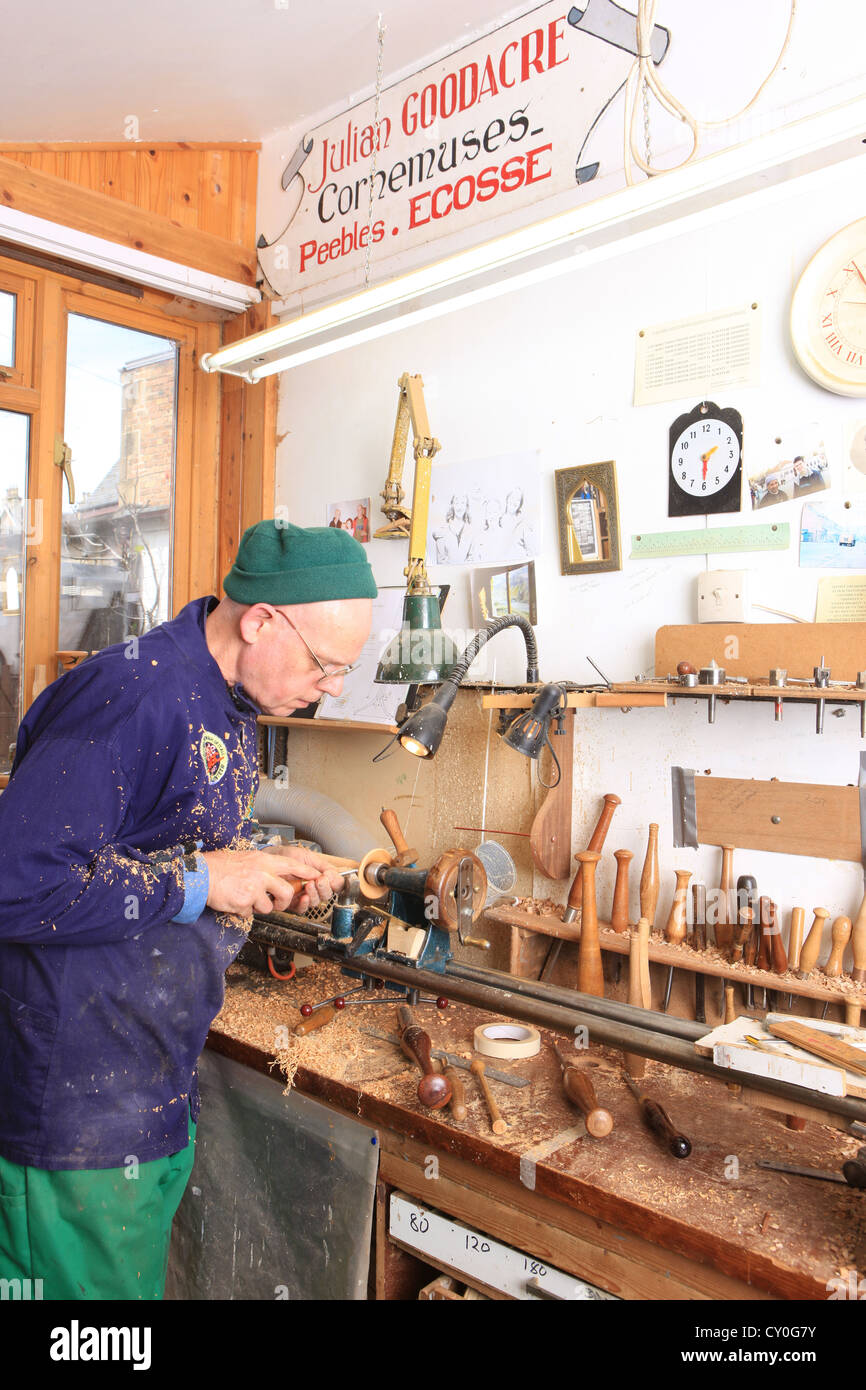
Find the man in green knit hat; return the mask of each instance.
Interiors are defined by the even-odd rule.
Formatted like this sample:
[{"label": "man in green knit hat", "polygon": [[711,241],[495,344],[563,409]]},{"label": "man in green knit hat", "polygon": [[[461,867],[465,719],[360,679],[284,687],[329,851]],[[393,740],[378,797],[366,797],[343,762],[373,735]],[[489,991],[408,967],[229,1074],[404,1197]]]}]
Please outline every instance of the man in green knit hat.
[{"label": "man in green knit hat", "polygon": [[321,856],[296,848],[265,856],[250,846],[250,820],[258,781],[256,715],[287,715],[328,693],[338,695],[369,634],[376,586],[362,546],[341,529],[295,527],[272,519],[247,529],[224,585],[227,597],[197,599],[152,632],[96,654],[46,688],[21,724],[11,780],[0,798],[0,1277],[21,1283],[21,1295],[58,1299],[161,1298],[172,1220],[191,1170],[198,1105],[196,1063],[223,999],[225,970],[243,946],[253,913],[315,906],[343,883]]}]

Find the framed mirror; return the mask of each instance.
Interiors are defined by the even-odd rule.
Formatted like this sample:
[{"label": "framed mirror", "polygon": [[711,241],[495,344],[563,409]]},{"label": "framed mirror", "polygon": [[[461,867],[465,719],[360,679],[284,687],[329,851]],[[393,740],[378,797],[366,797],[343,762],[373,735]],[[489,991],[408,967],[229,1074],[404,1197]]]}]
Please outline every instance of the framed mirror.
[{"label": "framed mirror", "polygon": [[608,461],[557,470],[555,474],[561,574],[575,575],[621,570],[619,522],[615,462]]}]

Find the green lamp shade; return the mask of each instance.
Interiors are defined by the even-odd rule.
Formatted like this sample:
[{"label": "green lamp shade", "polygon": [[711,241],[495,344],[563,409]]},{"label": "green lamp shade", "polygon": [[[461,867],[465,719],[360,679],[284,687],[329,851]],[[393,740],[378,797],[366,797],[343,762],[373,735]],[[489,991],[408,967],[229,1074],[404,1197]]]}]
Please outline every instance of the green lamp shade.
[{"label": "green lamp shade", "polygon": [[375,679],[376,683],[419,684],[438,684],[459,660],[460,654],[451,639],[442,629],[438,596],[434,594],[408,594],[404,597],[402,626],[381,656]]}]

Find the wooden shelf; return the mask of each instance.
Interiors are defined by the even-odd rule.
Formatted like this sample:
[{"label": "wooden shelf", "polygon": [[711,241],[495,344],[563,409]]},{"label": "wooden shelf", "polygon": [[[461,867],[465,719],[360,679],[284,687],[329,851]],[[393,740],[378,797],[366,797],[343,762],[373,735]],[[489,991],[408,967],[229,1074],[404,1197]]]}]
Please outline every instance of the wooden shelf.
[{"label": "wooden shelf", "polygon": [[[732,966],[711,948],[700,953],[687,946],[670,945],[656,932],[649,938],[649,961],[708,976],[713,976],[746,985],[751,984],[782,993],[866,1008],[866,991],[844,991],[820,980],[820,972],[815,970],[805,982],[790,973],[782,975],[742,965]],[[495,922],[530,930],[571,942],[580,941],[580,923],[565,924],[557,916],[532,914],[516,908],[494,907],[487,909],[485,916]],[[628,956],[630,948],[630,936],[628,932],[618,933],[600,919],[599,924],[599,939],[602,950]]]},{"label": "wooden shelf", "polygon": [[[642,707],[666,708],[669,699],[706,699],[713,695],[720,700],[754,700],[760,702],[774,702],[779,693],[785,703],[795,701],[816,703],[821,698],[829,705],[843,703],[866,704],[866,691],[848,688],[830,687],[820,690],[813,687],[787,686],[779,691],[765,683],[728,683],[717,686],[684,687],[674,683],[661,681],[615,683],[607,690],[580,690],[567,692],[565,705],[569,708],[609,708],[628,709]],[[519,709],[531,707],[535,697],[532,693],[500,692],[482,696],[482,707],[492,709]]]},{"label": "wooden shelf", "polygon": [[265,726],[282,726],[333,731],[351,730],[393,734],[397,732],[397,724],[376,723],[348,720],[314,719],[259,715],[256,723]]}]

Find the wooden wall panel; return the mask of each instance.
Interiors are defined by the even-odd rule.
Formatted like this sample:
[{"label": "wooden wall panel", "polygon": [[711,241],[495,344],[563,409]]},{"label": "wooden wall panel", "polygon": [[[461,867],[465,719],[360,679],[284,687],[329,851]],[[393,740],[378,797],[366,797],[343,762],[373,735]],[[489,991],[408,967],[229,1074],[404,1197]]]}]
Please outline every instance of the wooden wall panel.
[{"label": "wooden wall panel", "polygon": [[728,845],[740,848],[855,862],[861,861],[861,836],[858,787],[731,779],[701,776],[694,779],[699,844]]},{"label": "wooden wall panel", "polygon": [[75,145],[56,144],[0,145],[0,157],[17,161],[25,166],[172,219],[184,227],[209,233],[253,250],[256,238],[256,201],[259,145],[251,142],[215,146],[182,142],[153,144],[122,142],[111,144]]}]

